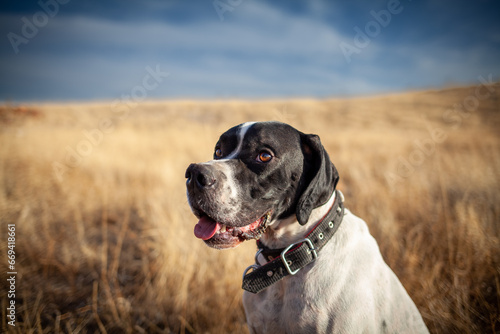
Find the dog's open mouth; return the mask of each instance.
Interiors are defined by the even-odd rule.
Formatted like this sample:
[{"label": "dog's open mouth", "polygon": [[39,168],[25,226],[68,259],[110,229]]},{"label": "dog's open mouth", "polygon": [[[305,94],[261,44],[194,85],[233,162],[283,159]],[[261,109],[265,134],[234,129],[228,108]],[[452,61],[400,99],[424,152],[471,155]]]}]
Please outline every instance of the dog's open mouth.
[{"label": "dog's open mouth", "polygon": [[209,246],[220,249],[229,248],[233,248],[246,240],[260,238],[266,228],[271,215],[271,211],[267,211],[262,217],[251,223],[245,226],[239,227],[233,227],[220,223],[205,215],[200,218],[199,222],[195,225],[194,232],[196,237],[205,241]]}]

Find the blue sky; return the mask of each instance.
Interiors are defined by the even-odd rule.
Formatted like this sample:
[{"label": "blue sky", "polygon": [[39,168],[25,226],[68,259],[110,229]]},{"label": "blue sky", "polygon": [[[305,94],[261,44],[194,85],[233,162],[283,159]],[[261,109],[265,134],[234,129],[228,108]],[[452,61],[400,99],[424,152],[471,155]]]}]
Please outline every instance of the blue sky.
[{"label": "blue sky", "polygon": [[[148,98],[228,98],[325,97],[356,96],[458,85],[477,84],[479,76],[491,76],[498,81],[500,74],[500,2],[493,0],[464,1],[394,0],[373,1],[219,0],[170,1],[154,0],[134,1],[58,0],[23,1],[6,0],[0,4],[0,101],[67,101],[112,100],[133,92]],[[142,89],[148,68],[170,73],[154,85],[148,80],[150,90]]]}]

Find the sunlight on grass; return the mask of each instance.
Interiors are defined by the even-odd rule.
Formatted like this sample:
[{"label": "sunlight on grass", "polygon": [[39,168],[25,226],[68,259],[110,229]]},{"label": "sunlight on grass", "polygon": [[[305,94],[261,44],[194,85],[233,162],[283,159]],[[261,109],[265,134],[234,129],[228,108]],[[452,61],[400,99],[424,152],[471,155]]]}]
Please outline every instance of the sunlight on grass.
[{"label": "sunlight on grass", "polygon": [[[196,219],[190,212],[185,195],[184,172],[189,163],[209,160],[219,135],[232,126],[247,121],[277,120],[289,123],[305,133],[318,133],[340,174],[339,188],[345,193],[347,207],[367,222],[387,262],[396,273],[417,305],[432,333],[494,332],[500,330],[499,310],[500,276],[500,194],[500,90],[497,84],[494,92],[471,112],[451,115],[446,112],[475,92],[474,87],[365,98],[332,100],[204,101],[147,102],[119,116],[108,103],[46,105],[28,106],[29,112],[5,106],[0,109],[0,215],[3,224],[16,224],[17,320],[15,329],[6,324],[7,294],[2,292],[2,328],[17,332],[121,332],[234,333],[247,332],[241,300],[241,273],[252,262],[256,244],[249,242],[234,250],[220,251],[210,249],[192,235]],[[0,269],[7,273],[7,245],[2,242]],[[441,133],[437,141],[432,131]]]}]

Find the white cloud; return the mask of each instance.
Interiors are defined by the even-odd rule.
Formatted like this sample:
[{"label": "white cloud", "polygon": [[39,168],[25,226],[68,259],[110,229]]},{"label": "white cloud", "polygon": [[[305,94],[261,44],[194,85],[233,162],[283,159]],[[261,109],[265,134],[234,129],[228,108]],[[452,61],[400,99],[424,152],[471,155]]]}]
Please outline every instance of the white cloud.
[{"label": "white cloud", "polygon": [[212,89],[229,94],[252,95],[261,93],[273,95],[288,94],[301,94],[301,86],[309,87],[303,94],[312,96],[318,89],[324,94],[329,94],[328,88],[323,88],[331,77],[332,65],[345,62],[338,49],[340,34],[324,23],[305,17],[290,15],[262,3],[250,2],[226,15],[235,15],[235,20],[219,22],[214,10],[213,20],[206,19],[187,24],[179,23],[137,21],[131,22],[114,21],[82,16],[70,17],[55,17],[32,45],[25,45],[23,61],[30,58],[29,68],[31,76],[43,77],[61,86],[67,80],[69,85],[84,85],[102,83],[102,91],[116,92],[116,88],[134,84],[138,74],[145,66],[159,63],[172,73],[172,80],[178,83],[177,92],[183,87],[184,95],[190,95],[190,87],[204,83],[208,92]]},{"label": "white cloud", "polygon": [[[154,93],[156,97],[165,96],[264,96],[366,94],[407,88],[407,85],[420,86],[440,84],[449,79],[461,82],[473,80],[485,70],[496,68],[485,46],[474,46],[466,50],[451,48],[436,37],[424,44],[406,40],[397,43],[376,37],[348,64],[338,45],[342,42],[353,43],[354,30],[340,31],[336,25],[330,23],[321,15],[325,10],[326,2],[315,0],[307,4],[310,11],[309,15],[281,10],[261,1],[245,1],[231,12],[225,12],[225,20],[221,22],[215,10],[195,20],[162,21],[158,20],[116,20],[87,16],[56,16],[26,45],[20,45],[21,53],[15,57],[8,49],[0,52],[0,74],[20,92],[29,87],[42,86],[57,98],[58,91],[68,90],[80,94],[77,98],[114,98],[122,92],[127,92],[142,79],[145,67],[158,64],[172,75]],[[0,14],[0,21],[10,29],[20,29],[20,16]],[[158,1],[152,4],[162,10],[172,4]],[[330,12],[337,8],[328,6]]]}]

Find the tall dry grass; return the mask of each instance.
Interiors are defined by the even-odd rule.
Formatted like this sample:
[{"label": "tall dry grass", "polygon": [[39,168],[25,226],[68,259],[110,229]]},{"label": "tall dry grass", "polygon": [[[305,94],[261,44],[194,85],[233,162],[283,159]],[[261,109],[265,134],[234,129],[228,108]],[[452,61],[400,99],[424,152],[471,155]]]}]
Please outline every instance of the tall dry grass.
[{"label": "tall dry grass", "polygon": [[[275,119],[289,123],[305,132],[319,134],[341,176],[339,187],[345,194],[347,207],[366,220],[386,259],[413,298],[432,333],[492,333],[500,331],[500,137],[500,88],[496,84],[495,91],[469,113],[449,115],[447,111],[474,94],[475,87],[411,93],[359,99],[203,102],[199,101],[148,102],[119,115],[109,104],[41,105],[31,106],[32,113],[6,106],[0,112],[0,215],[2,230],[0,269],[3,274],[7,272],[6,224],[16,223],[16,292],[17,320],[15,328],[6,324],[7,295],[2,284],[2,331],[51,333],[66,332],[115,332],[236,333],[247,332],[241,300],[241,275],[244,268],[253,262],[255,244],[250,242],[232,251],[211,250],[193,236],[194,216],[190,213],[185,196],[184,171],[189,163],[209,160],[219,134],[231,126],[246,121]],[[107,121],[112,127],[100,138],[94,131],[93,145],[82,131],[92,131]],[[83,152],[79,160],[68,160],[68,149]],[[432,139],[432,131],[441,133],[438,142]],[[418,145],[427,149],[419,155]]]}]

